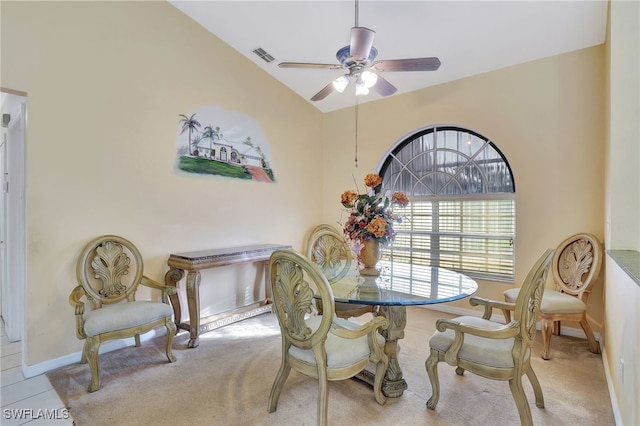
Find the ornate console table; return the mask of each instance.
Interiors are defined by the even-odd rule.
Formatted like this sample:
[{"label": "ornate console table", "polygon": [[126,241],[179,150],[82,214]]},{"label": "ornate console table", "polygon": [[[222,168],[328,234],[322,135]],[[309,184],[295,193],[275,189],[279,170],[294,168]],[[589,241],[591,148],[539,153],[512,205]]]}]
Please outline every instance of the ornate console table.
[{"label": "ornate console table", "polygon": [[[247,318],[271,311],[271,306],[268,261],[274,250],[291,248],[291,245],[265,244],[247,246],[171,254],[167,262],[170,269],[165,275],[165,284],[176,288],[178,283],[184,276],[184,272],[187,270],[186,289],[189,317],[189,322],[181,322],[181,309],[177,293],[171,296],[171,302],[173,307],[176,324],[178,328],[189,330],[190,336],[188,347],[193,349],[199,345],[199,334]],[[199,289],[201,277],[200,270],[240,263],[257,262],[264,262],[265,272],[265,298],[247,306],[239,307],[230,311],[200,319],[200,310]]]}]

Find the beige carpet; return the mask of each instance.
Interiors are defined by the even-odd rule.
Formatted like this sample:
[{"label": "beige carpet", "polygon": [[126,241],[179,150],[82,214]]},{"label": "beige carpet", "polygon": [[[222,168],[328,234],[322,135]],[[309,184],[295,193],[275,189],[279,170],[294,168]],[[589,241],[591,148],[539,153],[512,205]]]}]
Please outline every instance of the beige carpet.
[{"label": "beige carpet", "polygon": [[[51,371],[47,375],[78,426],[117,425],[314,425],[316,421],[317,382],[293,371],[285,385],[276,413],[267,413],[268,395],[280,362],[280,340],[277,319],[270,313],[203,334],[198,349],[187,349],[188,334],[183,330],[173,342],[177,363],[167,364],[163,348],[163,336],[144,343],[141,348],[129,347],[101,355],[102,385],[101,390],[90,394],[86,391],[90,378],[88,365],[74,364]],[[329,424],[337,425],[519,425],[518,414],[507,383],[485,379],[468,373],[459,377],[447,363],[440,363],[441,398],[435,412],[424,406],[432,391],[423,365],[428,353],[428,339],[434,329],[436,319],[450,315],[417,307],[408,308],[408,322],[399,360],[409,387],[401,398],[389,399],[385,406],[376,405],[371,389],[357,379],[330,383]],[[539,358],[541,342],[535,344],[533,365],[543,388],[546,407],[542,409],[535,407],[532,388],[525,376],[525,386],[535,425],[615,425],[600,355],[589,353],[586,340],[563,336],[553,336],[550,362]]]}]

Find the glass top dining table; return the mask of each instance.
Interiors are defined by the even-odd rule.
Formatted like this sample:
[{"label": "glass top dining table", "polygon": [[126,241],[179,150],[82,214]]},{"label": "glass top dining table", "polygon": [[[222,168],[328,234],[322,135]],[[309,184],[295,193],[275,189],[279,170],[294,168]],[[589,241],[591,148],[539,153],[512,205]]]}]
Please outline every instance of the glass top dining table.
[{"label": "glass top dining table", "polygon": [[[400,397],[407,388],[398,359],[398,340],[403,339],[406,322],[406,306],[428,305],[458,300],[472,295],[479,289],[476,281],[465,275],[448,269],[437,267],[425,267],[421,270],[415,271],[411,278],[383,273],[379,276],[362,276],[353,272],[331,283],[335,302],[362,305],[375,305],[374,315],[384,316],[389,322],[389,327],[381,332],[385,340],[385,352],[389,357],[389,364],[382,388],[385,395],[392,398]],[[366,369],[358,378],[373,385],[374,375]]]},{"label": "glass top dining table", "polygon": [[412,278],[407,278],[399,276],[391,276],[383,273],[379,276],[363,276],[353,273],[331,283],[335,302],[384,306],[397,306],[426,305],[454,301],[470,296],[477,291],[478,286],[475,280],[463,274],[448,269],[437,267],[427,267],[419,274],[414,274]]}]

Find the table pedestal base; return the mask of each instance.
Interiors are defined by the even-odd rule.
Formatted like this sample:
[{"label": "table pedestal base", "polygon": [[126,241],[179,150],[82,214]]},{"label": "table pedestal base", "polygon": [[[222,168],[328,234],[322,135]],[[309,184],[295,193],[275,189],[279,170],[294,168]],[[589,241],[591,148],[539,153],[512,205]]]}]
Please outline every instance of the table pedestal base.
[{"label": "table pedestal base", "polygon": [[[398,340],[404,337],[404,331],[406,324],[406,306],[378,306],[373,314],[385,317],[389,322],[389,327],[381,332],[385,340],[385,346],[384,350],[389,358],[389,364],[382,385],[382,391],[385,396],[389,398],[399,398],[407,388],[407,384],[403,377],[403,374],[398,361]],[[365,370],[354,377],[360,380],[372,386],[373,386],[375,374],[369,370]]]},{"label": "table pedestal base", "polygon": [[[402,378],[399,380],[388,380],[386,376],[383,382],[382,387],[382,391],[385,396],[389,398],[397,398],[402,396],[404,391],[408,388],[406,381]],[[355,378],[366,383],[372,387],[374,383],[375,374],[368,370],[363,370],[362,372],[355,376]]]}]

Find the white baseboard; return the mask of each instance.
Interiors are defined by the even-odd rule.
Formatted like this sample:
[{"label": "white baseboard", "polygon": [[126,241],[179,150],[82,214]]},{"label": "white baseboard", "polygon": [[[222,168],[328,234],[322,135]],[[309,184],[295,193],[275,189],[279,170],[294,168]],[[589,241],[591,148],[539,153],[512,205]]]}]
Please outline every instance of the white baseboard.
[{"label": "white baseboard", "polygon": [[[23,362],[21,369],[25,378],[29,378],[46,373],[57,368],[79,362],[83,351],[79,351],[54,359],[48,360],[39,364],[27,365]],[[135,342],[134,338],[128,338],[126,339],[112,340],[104,343],[100,347],[99,353],[101,354],[125,347],[130,346],[134,346]],[[147,341],[157,336],[166,334],[166,329],[161,328],[147,332],[140,336],[142,342]]]},{"label": "white baseboard", "polygon": [[611,372],[609,368],[609,364],[606,349],[601,347],[601,351],[605,376],[606,381],[611,402],[615,423],[617,425],[623,425],[617,399],[611,378]]}]

